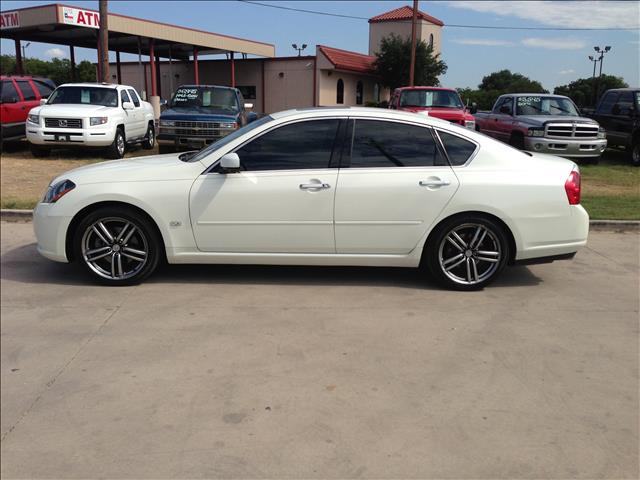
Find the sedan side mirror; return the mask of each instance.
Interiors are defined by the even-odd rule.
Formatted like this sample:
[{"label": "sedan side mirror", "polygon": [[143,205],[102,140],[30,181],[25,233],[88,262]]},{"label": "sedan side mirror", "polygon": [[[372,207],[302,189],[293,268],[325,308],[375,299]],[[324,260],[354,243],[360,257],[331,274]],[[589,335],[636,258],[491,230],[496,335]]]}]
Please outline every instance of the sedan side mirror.
[{"label": "sedan side mirror", "polygon": [[223,173],[235,173],[240,171],[240,159],[237,153],[226,153],[220,160],[220,166]]},{"label": "sedan side mirror", "polygon": [[253,107],[254,106],[253,103],[244,103],[244,109],[249,110],[251,110]]},{"label": "sedan side mirror", "polygon": [[122,104],[122,108],[125,110],[133,110],[134,108],[134,106],[132,102],[123,102]]}]

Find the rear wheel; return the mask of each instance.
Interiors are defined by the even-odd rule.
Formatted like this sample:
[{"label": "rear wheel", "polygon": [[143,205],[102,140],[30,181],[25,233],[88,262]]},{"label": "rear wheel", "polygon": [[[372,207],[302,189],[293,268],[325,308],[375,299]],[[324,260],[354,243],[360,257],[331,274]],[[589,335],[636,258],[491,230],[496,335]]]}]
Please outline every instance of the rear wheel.
[{"label": "rear wheel", "polygon": [[637,135],[632,144],[629,148],[628,146],[629,158],[631,161],[632,165],[636,166],[640,166],[640,135]]},{"label": "rear wheel", "polygon": [[130,285],[139,283],[150,275],[156,268],[161,257],[162,244],[153,225],[147,218],[132,210],[116,207],[110,207],[97,210],[86,217],[79,225],[74,236],[74,254],[86,271],[95,279],[107,285]]},{"label": "rear wheel", "polygon": [[505,266],[509,255],[509,243],[503,228],[492,220],[479,216],[466,215],[452,218],[438,227],[427,247],[425,254],[427,267],[434,278],[442,285],[448,288],[458,290],[478,290],[492,282]]},{"label": "rear wheel", "polygon": [[155,131],[154,127],[152,123],[149,123],[149,124],[146,135],[143,141],[142,145],[144,149],[150,150],[154,148],[155,146]]},{"label": "rear wheel", "polygon": [[32,144],[30,144],[30,150],[33,156],[38,158],[42,158],[47,157],[49,156],[51,152],[50,148]]}]

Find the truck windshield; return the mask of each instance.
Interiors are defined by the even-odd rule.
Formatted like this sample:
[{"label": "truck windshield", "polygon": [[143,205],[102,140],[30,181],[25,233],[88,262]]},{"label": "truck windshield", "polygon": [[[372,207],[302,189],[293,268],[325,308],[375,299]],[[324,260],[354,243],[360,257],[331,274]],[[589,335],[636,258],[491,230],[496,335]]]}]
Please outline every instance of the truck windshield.
[{"label": "truck windshield", "polygon": [[235,91],[227,88],[209,87],[181,87],[175,93],[171,101],[170,108],[200,108],[221,110],[237,111],[237,106],[236,95]]},{"label": "truck windshield", "polygon": [[566,98],[561,97],[543,96],[523,96],[516,99],[516,114],[520,116],[523,115],[542,115],[565,116],[580,116],[572,101]]},{"label": "truck windshield", "polygon": [[49,97],[47,104],[80,104],[95,105],[111,107],[118,107],[118,97],[117,90],[113,88],[82,86],[63,86],[56,89]]},{"label": "truck windshield", "polygon": [[400,107],[427,107],[450,108],[454,108],[459,109],[464,108],[459,96],[457,92],[444,90],[425,90],[411,90],[403,91],[401,95],[400,102]]}]

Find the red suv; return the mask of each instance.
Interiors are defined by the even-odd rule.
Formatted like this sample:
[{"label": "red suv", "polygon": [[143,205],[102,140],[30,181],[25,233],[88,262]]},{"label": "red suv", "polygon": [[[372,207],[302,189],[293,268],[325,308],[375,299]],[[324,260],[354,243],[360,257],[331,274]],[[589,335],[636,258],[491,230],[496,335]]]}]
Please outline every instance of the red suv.
[{"label": "red suv", "polygon": [[25,76],[0,76],[0,116],[1,124],[0,141],[16,140],[25,137],[25,124],[29,111],[40,104],[41,98],[47,98],[56,87],[54,81],[44,78]]},{"label": "red suv", "polygon": [[437,87],[417,86],[415,87],[404,87],[396,89],[393,94],[389,104],[389,108],[419,113],[424,112],[431,116],[445,120],[462,126],[475,131],[475,119],[471,113],[475,113],[475,103],[468,112],[456,90],[447,88]]}]

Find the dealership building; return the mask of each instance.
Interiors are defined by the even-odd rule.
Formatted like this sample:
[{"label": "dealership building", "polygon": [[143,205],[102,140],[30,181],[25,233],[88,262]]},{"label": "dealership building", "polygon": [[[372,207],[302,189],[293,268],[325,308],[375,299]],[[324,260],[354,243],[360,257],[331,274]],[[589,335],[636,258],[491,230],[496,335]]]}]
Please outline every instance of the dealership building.
[{"label": "dealership building", "polygon": [[[267,113],[292,108],[318,106],[363,105],[388,99],[390,93],[380,86],[373,70],[374,55],[383,37],[393,34],[406,38],[411,36],[413,9],[404,6],[369,19],[369,49],[367,53],[354,52],[318,44],[314,55],[276,58],[274,46],[270,44],[110,13],[108,17],[109,49],[116,52],[116,61],[109,66],[113,82],[133,85],[147,98],[154,96],[169,99],[178,86],[199,84],[235,86],[241,90],[246,100],[254,104],[254,111]],[[65,5],[53,4],[0,13],[2,37],[15,39],[18,70],[21,64],[20,41],[33,41],[69,45],[71,61],[74,65],[74,47],[96,48],[99,12]],[[434,53],[440,53],[443,22],[423,12],[417,12],[416,37],[433,46]],[[138,61],[120,62],[120,52],[137,54]],[[198,56],[225,55],[226,59],[204,60]]]}]

